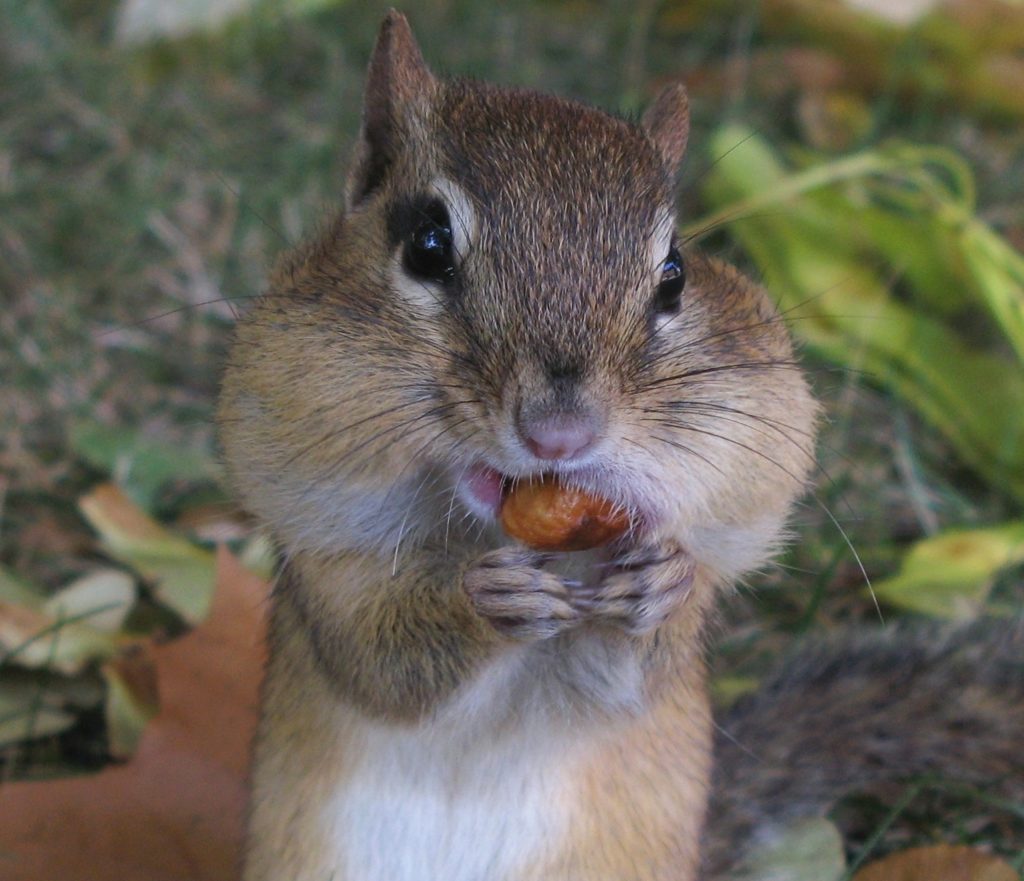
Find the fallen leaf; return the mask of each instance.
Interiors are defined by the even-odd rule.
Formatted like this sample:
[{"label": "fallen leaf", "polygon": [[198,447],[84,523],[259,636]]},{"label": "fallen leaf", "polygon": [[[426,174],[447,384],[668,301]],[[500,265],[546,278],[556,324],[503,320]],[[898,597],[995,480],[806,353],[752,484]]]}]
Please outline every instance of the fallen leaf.
[{"label": "fallen leaf", "polygon": [[156,439],[139,430],[131,431],[121,424],[115,427],[94,422],[80,422],[71,427],[69,440],[73,451],[98,470],[113,476],[132,498],[146,510],[152,510],[163,487],[173,481],[197,482],[217,479],[218,470],[215,459],[209,450],[185,446],[177,439]]},{"label": "fallen leaf", "polygon": [[1019,881],[1020,876],[1009,864],[999,858],[966,846],[939,845],[912,849],[893,854],[869,865],[855,875],[852,881]]},{"label": "fallen leaf", "polygon": [[140,645],[124,652],[102,666],[101,672],[107,686],[104,713],[107,724],[107,735],[109,753],[116,759],[129,759],[136,752],[147,725],[159,711],[159,689],[156,666],[150,653],[144,646]]},{"label": "fallen leaf", "polygon": [[107,634],[116,634],[121,630],[123,623],[135,600],[135,582],[130,576],[119,570],[107,568],[95,571],[73,581],[46,601],[43,608],[51,617],[66,620],[83,616],[91,628]]},{"label": "fallen leaf", "polygon": [[902,26],[907,26],[916,22],[939,5],[939,0],[844,0],[847,6],[875,15],[887,22]]},{"label": "fallen leaf", "polygon": [[7,747],[30,738],[36,738],[59,733],[74,725],[75,716],[62,710],[60,700],[47,690],[44,683],[12,682],[0,682],[0,747]]},{"label": "fallen leaf", "polygon": [[774,838],[755,847],[747,856],[742,867],[729,875],[729,881],[836,881],[844,875],[846,865],[841,834],[828,819],[815,817],[796,820]]},{"label": "fallen leaf", "polygon": [[969,620],[981,613],[995,578],[1001,570],[1024,561],[1024,523],[1016,521],[985,529],[954,530],[919,541],[905,556],[898,574],[873,585],[874,594],[882,601],[902,608],[943,618]]},{"label": "fallen leaf", "polygon": [[[42,610],[0,601],[0,666],[11,663],[30,668],[46,668],[70,675],[78,673],[91,661],[112,656],[120,644],[116,637],[88,626],[89,611],[72,616],[51,615]],[[106,610],[100,605],[94,611],[99,614]]]},{"label": "fallen leaf", "polygon": [[36,783],[0,784],[0,877],[5,881],[56,881],[60,879],[88,879],[92,881],[226,881],[235,877],[245,798],[245,782],[264,655],[266,583],[245,570],[225,549],[217,555],[217,586],[208,620],[183,638],[153,648],[162,708],[144,733],[136,755],[127,765],[109,768],[93,776]]},{"label": "fallen leaf", "polygon": [[33,609],[41,608],[45,600],[45,594],[38,590],[32,585],[19,578],[4,567],[0,567],[0,601]]},{"label": "fallen leaf", "polygon": [[194,624],[205,619],[213,586],[213,556],[210,552],[167,530],[135,504],[119,487],[113,484],[103,484],[81,498],[79,504],[84,515],[102,537],[104,546],[111,555],[155,582],[154,590],[159,600],[179,614],[189,623]]}]

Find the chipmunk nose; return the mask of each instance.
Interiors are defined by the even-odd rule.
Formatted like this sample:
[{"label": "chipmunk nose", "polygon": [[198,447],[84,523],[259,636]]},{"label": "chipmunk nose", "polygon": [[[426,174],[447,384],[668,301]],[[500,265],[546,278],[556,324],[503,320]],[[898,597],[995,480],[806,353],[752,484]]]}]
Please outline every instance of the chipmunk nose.
[{"label": "chipmunk nose", "polygon": [[577,359],[549,354],[542,362],[542,384],[534,385],[532,393],[525,394],[518,407],[515,417],[516,429],[523,443],[535,457],[546,461],[571,460],[580,456],[595,443],[603,431],[607,417],[604,408],[597,404],[586,391],[584,380],[584,365]]},{"label": "chipmunk nose", "polygon": [[596,441],[597,433],[593,418],[587,415],[559,414],[533,418],[527,417],[519,419],[518,430],[527,448],[538,458],[545,460],[568,460],[578,457]]}]

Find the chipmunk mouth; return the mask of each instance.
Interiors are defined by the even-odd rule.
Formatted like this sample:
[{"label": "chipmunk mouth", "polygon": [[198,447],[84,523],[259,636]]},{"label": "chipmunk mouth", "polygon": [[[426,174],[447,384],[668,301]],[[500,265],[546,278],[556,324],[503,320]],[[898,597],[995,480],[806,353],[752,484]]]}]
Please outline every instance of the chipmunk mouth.
[{"label": "chipmunk mouth", "polygon": [[[472,514],[482,520],[490,522],[498,519],[505,498],[517,483],[544,479],[555,475],[564,478],[570,474],[580,476],[580,471],[560,472],[539,472],[528,474],[509,475],[494,468],[479,459],[466,468],[456,479],[456,493],[465,508]],[[634,528],[651,526],[651,517],[631,506],[631,519],[635,521]]]},{"label": "chipmunk mouth", "polygon": [[474,515],[485,520],[493,520],[497,518],[506,488],[510,481],[508,476],[482,462],[473,462],[458,479],[456,485],[457,493],[464,506]]}]

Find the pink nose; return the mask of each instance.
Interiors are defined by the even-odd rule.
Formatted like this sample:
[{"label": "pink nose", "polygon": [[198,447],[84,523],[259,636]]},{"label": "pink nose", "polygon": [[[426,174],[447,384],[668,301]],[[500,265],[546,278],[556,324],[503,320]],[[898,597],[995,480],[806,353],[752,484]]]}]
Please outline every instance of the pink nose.
[{"label": "pink nose", "polygon": [[546,460],[572,459],[579,455],[594,442],[596,435],[590,419],[563,415],[525,421],[520,427],[521,434],[526,445],[536,457]]}]

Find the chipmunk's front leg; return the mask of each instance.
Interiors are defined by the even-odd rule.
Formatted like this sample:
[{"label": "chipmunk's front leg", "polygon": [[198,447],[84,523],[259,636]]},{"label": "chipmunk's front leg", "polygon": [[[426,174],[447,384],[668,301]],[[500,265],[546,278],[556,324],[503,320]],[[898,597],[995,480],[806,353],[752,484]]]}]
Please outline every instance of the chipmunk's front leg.
[{"label": "chipmunk's front leg", "polygon": [[403,560],[397,573],[377,558],[339,557],[328,561],[299,557],[293,561],[292,584],[281,585],[281,601],[290,604],[304,624],[317,664],[333,690],[372,716],[412,721],[436,709],[508,641],[529,642],[553,636],[580,620],[582,614],[573,607],[567,585],[556,575],[543,570],[541,555],[511,546],[473,558],[443,549],[425,549]]}]

